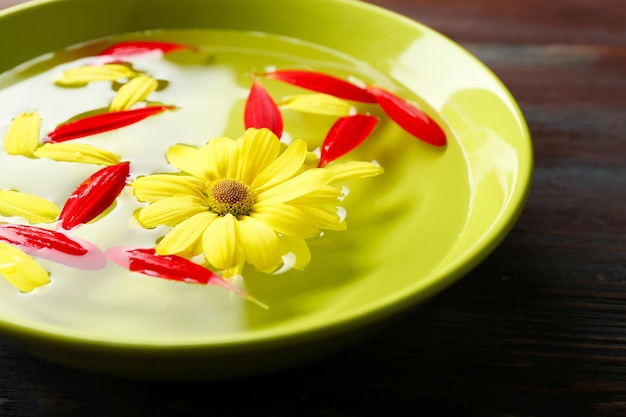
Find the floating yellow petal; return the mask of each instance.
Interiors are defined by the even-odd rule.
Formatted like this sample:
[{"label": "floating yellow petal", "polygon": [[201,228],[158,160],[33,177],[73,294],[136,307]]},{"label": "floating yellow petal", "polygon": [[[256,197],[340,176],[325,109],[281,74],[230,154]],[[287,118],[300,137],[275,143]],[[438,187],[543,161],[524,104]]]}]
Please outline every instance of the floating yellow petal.
[{"label": "floating yellow petal", "polygon": [[35,288],[47,284],[50,280],[48,272],[32,258],[19,249],[8,244],[0,243],[0,274],[12,285],[22,292],[27,292],[31,291]]},{"label": "floating yellow petal", "polygon": [[132,78],[139,75],[129,67],[121,64],[103,64],[105,65],[84,66],[64,71],[61,77],[54,82],[58,85],[65,87],[78,87],[96,81],[115,81]]},{"label": "floating yellow petal", "polygon": [[355,110],[348,102],[327,94],[306,94],[302,95],[292,96],[283,100],[281,105],[289,109],[297,111],[317,114],[341,117],[352,114]]},{"label": "floating yellow petal", "polygon": [[156,90],[158,86],[158,82],[153,78],[148,75],[139,75],[128,82],[121,87],[112,101],[109,108],[111,112],[127,110],[131,109],[136,104],[145,100],[150,94]]},{"label": "floating yellow petal", "polygon": [[14,119],[8,129],[4,138],[4,150],[11,155],[18,155],[31,156],[39,144],[39,138],[41,118],[37,112],[27,112],[20,115]]},{"label": "floating yellow petal", "polygon": [[27,219],[31,224],[40,223],[51,223],[55,221],[61,210],[52,202],[40,197],[12,190],[0,190],[0,215],[7,217],[21,217]]},{"label": "floating yellow petal", "polygon": [[112,152],[87,144],[63,143],[46,143],[34,151],[34,156],[65,162],[76,162],[89,164],[104,165],[111,166],[120,162],[120,157]]},{"label": "floating yellow petal", "polygon": [[329,164],[324,168],[334,173],[334,176],[331,183],[343,182],[347,180],[362,178],[383,174],[384,170],[379,164],[373,162],[357,161],[349,161],[339,164]]}]

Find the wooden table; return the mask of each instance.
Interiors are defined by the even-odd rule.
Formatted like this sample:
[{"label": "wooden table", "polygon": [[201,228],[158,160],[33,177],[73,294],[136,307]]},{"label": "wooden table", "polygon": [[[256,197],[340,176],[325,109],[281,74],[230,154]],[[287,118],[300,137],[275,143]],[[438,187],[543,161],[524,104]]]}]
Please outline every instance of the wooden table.
[{"label": "wooden table", "polygon": [[[83,373],[41,361],[0,344],[0,416],[207,416],[418,416],[483,417],[626,416],[626,2],[618,0],[370,0],[422,22],[456,40],[485,62],[509,87],[527,117],[536,150],[536,170],[533,188],[525,211],[507,239],[485,262],[456,284],[375,337],[330,358],[279,374],[229,382],[174,385],[132,382]],[[21,1],[0,0],[0,8]]]}]

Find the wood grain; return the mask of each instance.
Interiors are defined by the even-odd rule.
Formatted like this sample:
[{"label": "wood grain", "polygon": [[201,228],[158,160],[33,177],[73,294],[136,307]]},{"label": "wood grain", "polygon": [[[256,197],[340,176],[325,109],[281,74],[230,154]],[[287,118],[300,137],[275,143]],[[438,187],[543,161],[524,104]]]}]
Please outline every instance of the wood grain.
[{"label": "wood grain", "polygon": [[297,416],[470,416],[491,417],[626,416],[626,8],[623,0],[370,0],[428,25],[465,46],[495,72],[515,96],[527,118],[534,141],[537,162],[533,188],[526,208],[513,231],[490,257],[464,279],[373,338],[340,354],[299,368],[269,376],[219,383],[181,384],[143,384],[86,374],[49,364],[0,344],[0,416],[135,416],[142,415]]}]

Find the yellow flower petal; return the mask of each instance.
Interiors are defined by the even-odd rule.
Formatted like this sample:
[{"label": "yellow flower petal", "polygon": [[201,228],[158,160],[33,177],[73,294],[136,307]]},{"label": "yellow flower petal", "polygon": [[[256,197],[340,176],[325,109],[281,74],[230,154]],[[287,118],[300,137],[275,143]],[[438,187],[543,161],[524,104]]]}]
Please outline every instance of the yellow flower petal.
[{"label": "yellow flower petal", "polygon": [[340,117],[350,115],[355,109],[346,101],[330,95],[319,93],[321,94],[310,94],[298,95],[289,97],[282,101],[281,105],[292,110],[303,112]]},{"label": "yellow flower petal", "polygon": [[280,248],[282,253],[285,254],[292,253],[295,257],[295,262],[291,267],[297,270],[303,270],[310,263],[311,255],[309,248],[304,239],[295,238],[283,235],[279,239]]},{"label": "yellow flower petal", "polygon": [[56,85],[67,87],[75,87],[84,85],[94,81],[116,81],[122,79],[135,77],[138,74],[128,66],[120,64],[103,64],[105,65],[84,66],[64,71],[61,77],[55,81]]},{"label": "yellow flower petal", "polygon": [[28,292],[34,289],[50,282],[49,273],[32,258],[19,249],[10,245],[4,243],[0,243],[0,273],[9,283],[22,292]]},{"label": "yellow flower petal", "polygon": [[244,216],[235,222],[238,242],[240,243],[245,255],[246,261],[262,272],[271,272],[275,270],[282,260],[279,248],[277,235],[266,223],[257,219],[248,216]]},{"label": "yellow flower petal", "polygon": [[320,160],[319,156],[320,155],[313,152],[307,152],[307,153],[304,164],[303,165],[303,170],[315,168],[318,166]]},{"label": "yellow flower petal", "polygon": [[209,180],[211,176],[210,174],[212,170],[208,153],[204,148],[198,148],[191,146],[179,144],[170,147],[167,152],[167,159],[169,163],[184,172],[204,180]]},{"label": "yellow flower petal", "polygon": [[319,234],[320,229],[339,230],[343,230],[347,227],[335,211],[328,208],[312,205],[308,206],[287,204],[274,204],[266,206],[257,204],[251,216],[267,224],[276,232],[284,235],[299,238],[309,238]]},{"label": "yellow flower petal", "polygon": [[253,213],[250,216],[267,224],[276,232],[284,235],[301,238],[306,238],[314,236],[319,232],[318,227],[310,221],[306,212],[297,207],[286,204],[278,203],[269,205],[255,205]]},{"label": "yellow flower petal", "polygon": [[336,211],[331,209],[314,205],[303,205],[301,206],[294,206],[302,211],[310,223],[321,229],[344,230],[345,228],[345,223],[341,226],[341,220]]},{"label": "yellow flower petal", "polygon": [[176,225],[158,244],[156,248],[157,253],[161,255],[170,254],[175,254],[189,258],[197,255],[202,252],[202,237],[204,232],[211,222],[217,218],[217,214],[206,211],[194,215]]},{"label": "yellow flower petal", "polygon": [[0,190],[0,215],[7,217],[21,217],[27,219],[31,224],[38,223],[51,223],[55,221],[61,210],[52,202],[36,196],[12,190]]},{"label": "yellow flower petal", "polygon": [[237,155],[239,148],[237,141],[224,137],[220,137],[212,140],[206,145],[202,149],[206,156],[208,174],[207,175],[209,180],[232,178],[236,175],[237,165]]},{"label": "yellow flower petal", "polygon": [[280,150],[280,143],[277,137],[268,129],[255,129],[251,128],[246,130],[243,140],[241,152],[238,166],[237,179],[246,184],[251,184],[257,175],[272,163],[278,157]]},{"label": "yellow flower petal", "polygon": [[245,261],[244,253],[237,240],[235,225],[236,219],[231,214],[227,214],[212,221],[203,234],[203,248],[206,260],[216,268],[223,270],[242,267]]},{"label": "yellow flower petal", "polygon": [[155,174],[135,179],[132,183],[133,191],[137,199],[142,202],[148,202],[157,201],[169,197],[187,195],[191,195],[201,197],[206,190],[206,183],[198,178],[188,175],[164,174]]},{"label": "yellow flower petal", "polygon": [[242,137],[238,140],[232,143],[236,146],[233,146],[231,150],[231,154],[227,164],[226,163],[227,169],[227,173],[223,176],[226,178],[236,178],[240,161],[243,142]]},{"label": "yellow flower petal", "polygon": [[18,155],[31,156],[33,152],[39,144],[39,138],[41,118],[37,112],[31,112],[29,113],[24,113],[13,119],[8,129],[4,138],[4,148],[8,155]]},{"label": "yellow flower petal", "polygon": [[34,156],[65,162],[75,162],[102,165],[114,165],[120,162],[121,158],[117,155],[109,151],[87,144],[63,143],[46,143],[34,151]]},{"label": "yellow flower petal", "polygon": [[339,221],[341,222],[336,222],[330,223],[323,227],[326,230],[342,231],[347,229],[347,225],[346,221]]},{"label": "yellow flower petal", "polygon": [[307,152],[307,146],[305,142],[301,140],[296,140],[290,144],[284,152],[260,173],[257,176],[251,184],[252,189],[259,193],[269,188],[288,180],[296,174],[301,168],[306,158]]},{"label": "yellow flower petal", "polygon": [[148,75],[139,75],[128,82],[121,87],[112,101],[109,108],[109,111],[113,112],[117,111],[128,110],[133,106],[138,103],[145,100],[153,92],[157,89],[158,83],[155,79]]},{"label": "yellow flower petal", "polygon": [[333,183],[342,182],[348,180],[374,176],[381,174],[385,171],[381,166],[375,163],[360,161],[349,161],[339,164],[330,164],[324,168],[334,173],[334,177],[331,182]]},{"label": "yellow flower petal", "polygon": [[314,205],[328,203],[332,203],[337,202],[341,195],[341,191],[334,186],[326,186],[319,189],[304,195],[295,199],[290,200],[290,204],[303,205]]},{"label": "yellow flower petal", "polygon": [[[220,271],[220,275],[224,278],[229,279],[227,278],[232,278],[237,276],[241,276],[243,269],[245,265],[243,254],[241,256],[242,261],[239,263],[229,268],[223,269]],[[259,305],[266,309],[267,305],[262,303]],[[250,301],[256,302],[259,301],[255,299]]]},{"label": "yellow flower petal", "polygon": [[143,208],[139,211],[138,218],[139,223],[144,227],[151,228],[164,224],[164,225],[173,226],[194,215],[208,210],[203,199],[195,196],[175,196],[155,201],[148,206]]},{"label": "yellow flower petal", "polygon": [[333,178],[333,173],[325,169],[311,169],[303,172],[299,175],[260,193],[257,196],[259,203],[266,204],[282,202],[287,202],[307,194],[327,185]]}]

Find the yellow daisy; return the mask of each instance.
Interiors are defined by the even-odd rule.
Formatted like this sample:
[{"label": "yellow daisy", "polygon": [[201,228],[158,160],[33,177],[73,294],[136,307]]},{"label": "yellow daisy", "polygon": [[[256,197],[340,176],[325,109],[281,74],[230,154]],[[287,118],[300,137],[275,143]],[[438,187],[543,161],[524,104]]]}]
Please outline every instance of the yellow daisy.
[{"label": "yellow daisy", "polygon": [[156,246],[157,254],[176,254],[189,258],[202,254],[209,265],[221,271],[226,278],[239,275],[247,262],[263,272],[272,272],[284,264],[284,259],[296,257],[292,267],[302,269],[309,263],[310,255],[305,239],[318,235],[321,229],[339,230],[346,229],[345,221],[337,214],[337,204],[342,190],[334,185],[337,181],[382,174],[382,168],[375,163],[354,161],[343,164],[332,164],[324,168],[310,168],[307,162],[310,154],[304,141],[294,140],[286,149],[269,129],[247,129],[243,138],[235,140],[223,137],[214,139],[201,148],[184,145],[174,145],[167,151],[168,162],[181,172],[170,174],[154,174],[136,179],[132,184],[136,199],[150,203],[138,211],[137,218],[142,226],[148,228],[164,225],[172,227]]}]

